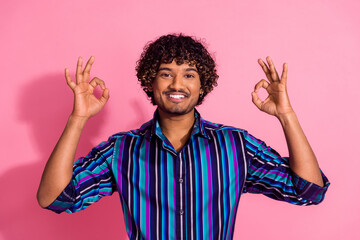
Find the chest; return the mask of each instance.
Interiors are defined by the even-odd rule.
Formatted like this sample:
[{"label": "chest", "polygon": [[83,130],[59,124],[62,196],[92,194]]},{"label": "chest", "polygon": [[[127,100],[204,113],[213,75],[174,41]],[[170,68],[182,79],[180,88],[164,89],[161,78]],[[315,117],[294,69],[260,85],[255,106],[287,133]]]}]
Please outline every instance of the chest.
[{"label": "chest", "polygon": [[[125,218],[128,223],[128,229],[135,229],[136,234],[142,234],[147,236],[154,235],[154,239],[176,239],[179,235],[181,240],[185,235],[201,239],[211,239],[215,236],[227,236],[231,231],[236,214],[237,205],[240,198],[246,175],[246,161],[240,139],[223,138],[221,137],[210,139],[201,138],[191,139],[178,154],[171,144],[157,140],[151,141],[132,139],[127,142],[118,143],[112,163],[112,168],[122,205]],[[219,226],[213,229],[208,226]],[[153,232],[147,231],[154,228]]]},{"label": "chest", "polygon": [[171,146],[167,145],[160,141],[132,141],[127,148],[120,146],[116,160],[113,163],[114,174],[119,190],[125,198],[131,201],[135,198],[144,201],[148,204],[152,203],[170,207],[173,203],[181,203],[185,205],[187,201],[199,198],[204,199],[204,204],[214,198],[225,197],[236,199],[241,193],[246,171],[245,156],[240,145],[235,145],[237,141],[231,140],[221,142],[222,139],[209,140],[201,138],[191,141],[183,147],[178,154]]}]

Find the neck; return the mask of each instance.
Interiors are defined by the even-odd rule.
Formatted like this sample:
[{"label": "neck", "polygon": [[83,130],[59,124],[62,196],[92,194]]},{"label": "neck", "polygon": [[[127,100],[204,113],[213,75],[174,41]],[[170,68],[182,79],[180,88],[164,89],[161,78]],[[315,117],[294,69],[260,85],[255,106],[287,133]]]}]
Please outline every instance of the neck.
[{"label": "neck", "polygon": [[186,114],[180,115],[169,114],[162,111],[158,108],[159,116],[159,122],[161,129],[163,133],[168,139],[171,143],[177,152],[184,146],[191,135],[192,130],[195,120],[195,113],[194,109],[190,112]]}]

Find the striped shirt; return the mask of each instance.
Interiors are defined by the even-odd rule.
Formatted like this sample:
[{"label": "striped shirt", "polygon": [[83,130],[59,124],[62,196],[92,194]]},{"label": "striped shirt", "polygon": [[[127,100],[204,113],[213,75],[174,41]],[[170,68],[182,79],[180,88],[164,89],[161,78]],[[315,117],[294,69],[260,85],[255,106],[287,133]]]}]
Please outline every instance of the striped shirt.
[{"label": "striped shirt", "polygon": [[321,202],[329,185],[327,178],[323,174],[324,188],[300,178],[290,170],[287,158],[280,157],[277,152],[244,130],[219,124],[212,123],[201,118],[196,110],[196,118],[191,136],[181,151],[177,152],[162,132],[159,125],[157,111],[153,118],[138,129],[113,135],[106,141],[97,146],[85,157],[78,159],[74,164],[73,176],[71,182],[48,208],[58,213],[65,211],[71,213],[84,209],[104,196],[110,195],[115,191],[119,192],[127,233],[130,239],[232,239],[233,235],[237,208],[242,193],[261,193],[271,198],[299,205],[317,204]]}]

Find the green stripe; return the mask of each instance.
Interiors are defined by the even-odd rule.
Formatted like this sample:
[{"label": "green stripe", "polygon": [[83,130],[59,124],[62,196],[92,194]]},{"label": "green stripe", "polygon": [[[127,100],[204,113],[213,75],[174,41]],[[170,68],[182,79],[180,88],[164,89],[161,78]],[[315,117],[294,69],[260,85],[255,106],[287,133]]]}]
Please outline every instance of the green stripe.
[{"label": "green stripe", "polygon": [[[195,184],[194,185],[194,192],[198,193],[199,191],[199,175],[198,177],[199,169],[199,161],[197,158],[196,151],[197,147],[195,143],[197,142],[195,141],[192,142],[192,143],[194,151],[193,153],[194,159],[193,157],[194,169],[194,180],[193,180]],[[193,209],[194,209],[195,214],[194,218],[197,218],[200,214],[200,206],[199,201],[200,201],[199,197],[196,197],[195,200],[195,205]],[[200,239],[200,226],[199,223],[196,227],[196,239]]]},{"label": "green stripe", "polygon": [[[136,188],[133,188],[132,191],[133,194],[132,198],[133,204],[132,208],[133,212],[134,220],[138,225],[137,213],[139,210],[140,212],[139,207],[137,204],[138,201],[137,200],[139,197],[137,193]],[[138,180],[136,174],[139,170],[138,171],[139,166],[138,165],[138,161],[133,161],[132,182],[133,181],[135,187]],[[135,154],[138,152],[134,150],[132,154],[132,158],[135,159],[137,159],[137,155]],[[139,141],[136,141],[134,145],[134,149],[137,149],[139,144]]]},{"label": "green stripe", "polygon": [[228,229],[227,231],[230,235],[230,231],[232,219],[234,217],[233,210],[235,206],[236,201],[235,188],[235,182],[231,182],[237,180],[235,179],[231,179],[235,177],[234,163],[234,159],[236,159],[236,157],[234,154],[232,147],[230,138],[233,137],[229,135],[229,131],[224,131],[224,135],[227,140],[226,143],[225,142],[228,158],[229,169],[230,181],[230,185],[229,189],[230,197],[230,205],[229,214],[230,214],[229,218]]},{"label": "green stripe", "polygon": [[[262,151],[264,155],[265,154],[268,155],[266,158],[276,158],[280,157],[276,155],[271,152],[266,150],[267,148],[265,146],[251,138],[246,134],[244,134],[244,136],[246,140],[247,141],[252,145],[257,148],[257,151]],[[263,144],[265,144],[264,142]]]},{"label": "green stripe", "polygon": [[174,168],[173,166],[174,160],[172,156],[168,151],[167,154],[168,172],[167,170],[168,178],[168,183],[167,181],[168,187],[168,193],[169,213],[169,224],[168,228],[169,232],[169,239],[175,239],[175,211],[174,194],[175,196],[174,181],[175,177],[173,173],[174,173]]},{"label": "green stripe", "polygon": [[222,181],[222,186],[221,186],[224,192],[223,192],[221,201],[223,202],[221,204],[223,208],[224,221],[223,224],[224,228],[222,238],[223,239],[225,239],[228,230],[226,229],[226,223],[229,224],[227,221],[228,215],[227,217],[229,207],[226,203],[227,195],[226,190],[225,192],[227,186],[226,185],[226,168],[224,167],[226,163],[225,160],[227,155],[226,154],[226,146],[223,145],[221,139],[222,138],[218,135],[217,134],[217,138],[219,149],[218,149],[221,153],[221,163],[223,167],[221,167],[223,180]]},{"label": "green stripe", "polygon": [[129,236],[129,227],[130,227],[128,223],[129,219],[128,212],[126,209],[127,204],[126,203],[123,199],[121,202],[122,202],[123,212],[125,225],[126,227],[127,233]]},{"label": "green stripe", "polygon": [[139,167],[139,178],[140,198],[140,227],[145,232],[143,232],[145,235],[147,226],[146,221],[146,203],[145,188],[148,186],[145,186],[145,170],[146,172],[145,165],[145,161],[146,161],[145,157],[145,153],[146,143],[144,140],[139,149],[140,154]]},{"label": "green stripe", "polygon": [[[165,236],[165,206],[165,198],[164,194],[159,194],[160,199],[160,203],[161,203],[159,207],[160,207],[162,219],[161,224],[161,235],[164,240]],[[160,154],[161,157],[160,162],[160,174],[159,181],[161,181],[161,189],[165,189],[165,183],[164,178],[165,172],[164,167],[166,159],[164,159],[164,151],[161,151]]]},{"label": "green stripe", "polygon": [[203,217],[203,230],[202,228],[203,234],[203,238],[208,240],[209,236],[209,227],[210,227],[208,223],[209,219],[209,213],[208,215],[209,205],[208,199],[209,195],[208,176],[207,161],[205,144],[203,139],[199,139],[199,149],[201,169],[202,170],[201,175],[202,175],[203,191],[202,199]]}]

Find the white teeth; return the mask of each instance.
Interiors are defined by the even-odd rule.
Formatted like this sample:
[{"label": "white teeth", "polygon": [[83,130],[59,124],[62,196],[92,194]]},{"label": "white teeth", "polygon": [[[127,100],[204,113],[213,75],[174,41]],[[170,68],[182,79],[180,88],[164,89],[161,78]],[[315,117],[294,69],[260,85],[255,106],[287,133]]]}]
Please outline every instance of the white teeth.
[{"label": "white teeth", "polygon": [[172,98],[176,98],[177,99],[184,98],[184,95],[169,95],[171,99]]}]

